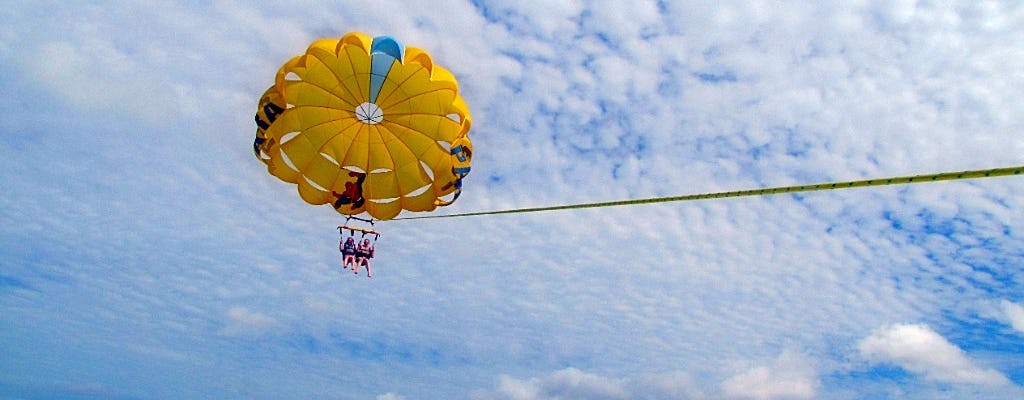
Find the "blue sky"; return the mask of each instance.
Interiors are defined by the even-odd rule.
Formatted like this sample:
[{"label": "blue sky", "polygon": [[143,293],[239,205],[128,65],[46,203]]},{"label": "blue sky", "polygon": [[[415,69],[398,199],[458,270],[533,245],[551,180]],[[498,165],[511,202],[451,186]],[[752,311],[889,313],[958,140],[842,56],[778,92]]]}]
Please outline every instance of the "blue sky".
[{"label": "blue sky", "polygon": [[382,223],[373,280],[342,271],[336,249],[338,213],[302,203],[293,187],[271,177],[251,154],[255,105],[280,64],[320,37],[339,37],[350,30],[389,36],[426,50],[455,74],[473,115],[474,167],[456,204],[440,212],[469,212],[1020,165],[1023,153],[1024,7],[1013,2],[851,2],[839,5],[796,2],[291,2],[279,5],[226,1],[173,4],[40,1],[2,7],[0,21],[0,181],[0,399],[173,399],[686,399],[1021,398],[1024,394],[1024,216],[1024,182],[1010,178],[591,210]]}]

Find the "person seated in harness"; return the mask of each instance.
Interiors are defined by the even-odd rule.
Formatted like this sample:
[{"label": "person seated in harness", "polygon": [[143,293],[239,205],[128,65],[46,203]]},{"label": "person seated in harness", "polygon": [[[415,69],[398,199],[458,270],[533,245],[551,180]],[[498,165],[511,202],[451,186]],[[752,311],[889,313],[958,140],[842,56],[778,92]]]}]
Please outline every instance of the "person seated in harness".
[{"label": "person seated in harness", "polygon": [[356,245],[355,241],[353,237],[349,236],[344,242],[339,242],[339,250],[343,256],[343,268],[347,269],[351,266],[354,270],[356,266]]},{"label": "person seated in harness", "polygon": [[370,260],[374,254],[374,248],[368,239],[364,239],[361,243],[356,246],[355,253],[356,262],[353,268],[354,273],[358,275],[359,267],[365,264],[367,272],[367,277],[371,277]]}]

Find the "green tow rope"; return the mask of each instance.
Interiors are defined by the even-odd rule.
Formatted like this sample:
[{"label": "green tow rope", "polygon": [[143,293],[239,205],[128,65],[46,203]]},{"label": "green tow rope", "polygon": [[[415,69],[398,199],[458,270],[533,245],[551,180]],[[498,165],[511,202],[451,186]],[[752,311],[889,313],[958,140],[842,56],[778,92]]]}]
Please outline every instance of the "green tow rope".
[{"label": "green tow rope", "polygon": [[756,196],[864,187],[907,184],[956,180],[961,180],[1018,175],[1024,174],[1024,166],[931,174],[840,182],[836,182],[745,190],[638,199],[541,207],[461,213],[453,214],[416,216],[396,218],[393,220],[403,220],[447,218],[522,213],[620,206],[685,201]]}]

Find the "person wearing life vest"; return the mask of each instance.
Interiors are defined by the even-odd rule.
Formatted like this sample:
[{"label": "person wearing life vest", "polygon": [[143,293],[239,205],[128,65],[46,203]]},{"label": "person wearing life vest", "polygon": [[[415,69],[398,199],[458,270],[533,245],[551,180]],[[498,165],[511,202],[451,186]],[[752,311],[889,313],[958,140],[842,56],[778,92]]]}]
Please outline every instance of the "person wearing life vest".
[{"label": "person wearing life vest", "polygon": [[360,266],[365,265],[367,272],[367,277],[371,277],[370,260],[373,256],[374,248],[368,239],[364,239],[361,243],[356,246],[355,253],[356,262],[353,268],[353,273],[358,274]]},{"label": "person wearing life vest", "polygon": [[343,256],[343,266],[346,270],[351,266],[355,271],[356,265],[356,250],[357,246],[353,237],[349,236],[344,242],[339,242],[339,250]]}]

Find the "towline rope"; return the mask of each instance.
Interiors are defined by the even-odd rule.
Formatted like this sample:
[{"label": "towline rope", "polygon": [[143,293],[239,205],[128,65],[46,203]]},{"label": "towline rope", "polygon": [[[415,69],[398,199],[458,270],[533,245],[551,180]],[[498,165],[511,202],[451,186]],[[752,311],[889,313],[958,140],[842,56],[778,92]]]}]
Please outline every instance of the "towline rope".
[{"label": "towline rope", "polygon": [[434,219],[537,212],[634,205],[742,197],[759,196],[852,188],[923,183],[943,181],[962,180],[1020,175],[1024,172],[1024,166],[1016,166],[1002,168],[941,173],[838,182],[833,182],[803,185],[774,187],[744,190],[637,199],[538,207],[460,213],[440,215],[430,215],[395,218],[394,220]]}]

